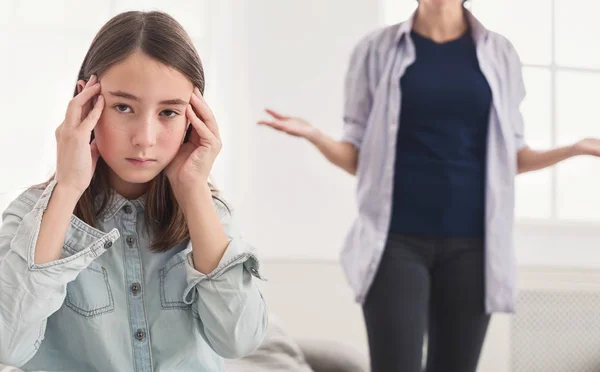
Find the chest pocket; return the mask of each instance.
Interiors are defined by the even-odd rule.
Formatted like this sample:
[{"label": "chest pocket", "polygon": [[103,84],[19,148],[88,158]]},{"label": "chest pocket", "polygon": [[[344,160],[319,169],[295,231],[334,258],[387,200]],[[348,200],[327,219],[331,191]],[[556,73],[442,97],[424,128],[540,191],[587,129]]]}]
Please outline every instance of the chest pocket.
[{"label": "chest pocket", "polygon": [[[114,300],[109,281],[107,270],[97,262],[92,262],[88,267],[79,274],[75,280],[67,284],[67,294],[65,300],[65,305],[72,310],[81,315],[88,318],[94,317],[114,311]],[[65,244],[64,250],[70,253],[75,253],[77,252]]]},{"label": "chest pocket", "polygon": [[159,272],[160,282],[160,286],[161,308],[167,310],[186,310],[191,308],[191,304],[186,304],[183,300],[184,292],[187,286],[186,264],[187,256],[191,251],[191,247],[183,250],[170,258]]}]

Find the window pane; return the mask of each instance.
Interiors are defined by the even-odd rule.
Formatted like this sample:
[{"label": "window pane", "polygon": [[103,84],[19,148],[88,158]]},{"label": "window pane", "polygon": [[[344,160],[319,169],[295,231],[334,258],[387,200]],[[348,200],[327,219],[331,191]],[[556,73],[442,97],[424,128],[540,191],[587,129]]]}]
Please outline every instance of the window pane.
[{"label": "window pane", "polygon": [[[551,122],[550,101],[551,97],[550,84],[551,74],[549,69],[543,68],[524,68],[523,73],[527,94],[522,106],[522,112],[524,117],[526,142],[533,148],[546,149],[551,146]],[[516,181],[516,218],[551,218],[552,194],[551,184],[552,176],[550,169],[519,175]]]},{"label": "window pane", "polygon": [[598,106],[598,97],[597,90],[600,83],[600,72],[595,73],[591,72],[563,71],[559,70],[557,73],[556,91],[557,97],[557,140],[559,144],[566,145],[587,136],[600,136],[600,127],[597,114]]},{"label": "window pane", "polygon": [[405,0],[384,0],[384,4],[382,14],[384,24],[389,25],[395,24],[406,20],[413,13],[417,6],[417,1]]},{"label": "window pane", "polygon": [[505,36],[513,43],[519,54],[523,63],[547,65],[551,63],[551,0],[473,0],[472,9],[475,16],[488,28]]},{"label": "window pane", "polygon": [[[568,145],[586,137],[600,137],[600,126],[598,122],[597,109],[598,103],[597,88],[600,84],[600,73],[559,71],[557,75],[557,140],[560,145]],[[600,198],[597,193],[600,188],[600,162],[597,158],[581,157],[564,162],[558,166],[557,203],[559,218],[572,219],[600,220]]]},{"label": "window pane", "polygon": [[551,109],[550,105],[551,99],[551,83],[550,85],[551,74],[550,69],[544,68],[523,67],[523,75],[526,91],[526,95],[521,108],[524,119],[526,140],[529,145],[536,148],[547,148],[551,146],[552,142],[552,138]]},{"label": "window pane", "polygon": [[600,48],[598,48],[598,34],[600,30],[597,19],[600,12],[600,2],[596,0],[555,0],[556,4],[556,60],[557,64],[567,66],[595,68],[600,68]]}]

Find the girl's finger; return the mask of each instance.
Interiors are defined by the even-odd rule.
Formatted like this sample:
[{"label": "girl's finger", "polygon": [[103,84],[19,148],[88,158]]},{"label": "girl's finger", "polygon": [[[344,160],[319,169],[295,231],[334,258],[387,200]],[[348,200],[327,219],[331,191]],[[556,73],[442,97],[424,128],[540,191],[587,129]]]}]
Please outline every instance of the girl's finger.
[{"label": "girl's finger", "polygon": [[88,80],[84,87],[88,87],[97,82],[97,78],[96,75],[92,75]]},{"label": "girl's finger", "polygon": [[67,111],[67,120],[72,126],[76,126],[79,124],[84,105],[94,97],[100,93],[100,84],[96,83],[85,88],[75,97],[70,101]]},{"label": "girl's finger", "polygon": [[99,95],[93,108],[85,119],[81,124],[80,127],[87,132],[91,133],[91,131],[95,128],[104,108],[104,100],[102,95]]},{"label": "girl's finger", "polygon": [[216,137],[212,131],[208,127],[195,113],[191,105],[188,105],[186,112],[189,119],[198,136],[203,139],[207,140],[212,141],[216,140]]},{"label": "girl's finger", "polygon": [[204,122],[209,129],[215,136],[215,137],[220,138],[218,125],[212,111],[209,107],[197,88],[196,87],[194,94],[192,94],[191,101],[192,106],[200,119]]}]

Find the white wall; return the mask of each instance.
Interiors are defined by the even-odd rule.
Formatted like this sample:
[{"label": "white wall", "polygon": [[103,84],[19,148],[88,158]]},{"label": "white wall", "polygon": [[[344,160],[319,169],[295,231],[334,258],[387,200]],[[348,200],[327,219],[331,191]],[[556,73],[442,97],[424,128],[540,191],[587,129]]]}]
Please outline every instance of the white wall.
[{"label": "white wall", "polygon": [[337,136],[341,133],[343,78],[351,49],[362,36],[377,26],[379,14],[377,3],[370,0],[319,0],[297,1],[253,0],[236,9],[235,34],[238,40],[234,47],[235,59],[236,92],[232,102],[233,120],[230,146],[234,146],[233,165],[233,193],[229,196],[237,210],[241,225],[248,239],[260,248],[263,255],[270,257],[302,257],[335,258],[355,211],[353,178],[329,164],[307,143],[256,125],[257,120],[265,117],[261,110],[266,106],[294,115],[303,116],[328,133]]},{"label": "white wall", "polygon": [[[354,179],[331,165],[308,143],[254,124],[263,117],[262,109],[266,106],[294,115],[302,116],[332,135],[337,137],[341,131],[343,80],[350,50],[363,35],[380,26],[389,15],[382,14],[380,5],[373,1],[299,1],[255,0],[237,3],[233,16],[233,65],[234,86],[231,98],[231,142],[225,146],[232,147],[232,182],[229,197],[237,209],[241,226],[248,240],[259,247],[263,256],[269,258],[336,260],[344,237],[355,214]],[[583,267],[600,267],[600,224],[577,222],[572,223],[518,220],[515,238],[519,262],[528,265]]]}]

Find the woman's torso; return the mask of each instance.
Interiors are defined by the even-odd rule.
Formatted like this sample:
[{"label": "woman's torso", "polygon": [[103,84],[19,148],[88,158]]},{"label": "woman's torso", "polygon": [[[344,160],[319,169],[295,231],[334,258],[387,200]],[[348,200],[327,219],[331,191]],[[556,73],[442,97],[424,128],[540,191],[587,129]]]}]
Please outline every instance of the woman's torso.
[{"label": "woman's torso", "polygon": [[469,30],[457,38],[440,44],[413,31],[410,35],[415,47],[416,59],[406,70],[400,81],[402,98],[395,154],[393,207],[390,228],[390,232],[442,237],[482,237],[484,230],[484,211],[485,161],[491,97],[489,86],[479,67],[475,45],[471,34]]}]

